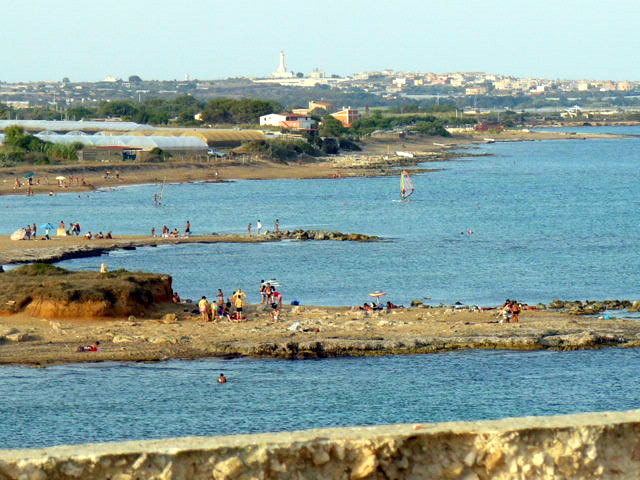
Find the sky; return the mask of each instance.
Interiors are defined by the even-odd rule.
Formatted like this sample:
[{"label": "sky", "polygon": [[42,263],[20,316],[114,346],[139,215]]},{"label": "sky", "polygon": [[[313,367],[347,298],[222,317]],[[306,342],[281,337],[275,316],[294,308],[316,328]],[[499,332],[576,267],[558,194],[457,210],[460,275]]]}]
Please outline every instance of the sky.
[{"label": "sky", "polygon": [[401,0],[132,0],[24,0],[4,9],[0,34],[0,81],[10,82],[60,80],[67,76],[73,81],[99,81],[108,76],[166,80],[190,78],[205,80],[242,76],[268,76],[277,69],[280,49],[286,52],[288,70],[309,74],[315,67],[328,74],[349,75],[354,73],[387,69],[408,72],[434,72],[479,71],[524,77],[584,79],[640,80],[640,35],[636,32],[640,22],[638,0]]}]

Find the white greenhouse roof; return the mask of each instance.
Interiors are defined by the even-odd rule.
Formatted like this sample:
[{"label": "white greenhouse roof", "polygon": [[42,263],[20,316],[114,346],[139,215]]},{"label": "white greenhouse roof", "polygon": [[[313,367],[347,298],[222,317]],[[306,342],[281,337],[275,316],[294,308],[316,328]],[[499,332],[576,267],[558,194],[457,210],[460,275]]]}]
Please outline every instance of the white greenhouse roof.
[{"label": "white greenhouse roof", "polygon": [[125,131],[148,130],[154,130],[153,126],[131,122],[107,121],[56,121],[34,120],[0,120],[0,130],[3,130],[10,126],[15,125],[31,131],[36,130],[41,131],[45,130],[56,131],[85,131],[89,130],[94,131]]},{"label": "white greenhouse roof", "polygon": [[208,146],[205,141],[197,137],[172,137],[150,136],[88,135],[42,135],[38,134],[37,136],[43,140],[55,143],[70,144],[75,142],[79,142],[89,147],[105,147],[116,146],[148,149],[159,148],[163,150],[196,151],[207,150]]}]

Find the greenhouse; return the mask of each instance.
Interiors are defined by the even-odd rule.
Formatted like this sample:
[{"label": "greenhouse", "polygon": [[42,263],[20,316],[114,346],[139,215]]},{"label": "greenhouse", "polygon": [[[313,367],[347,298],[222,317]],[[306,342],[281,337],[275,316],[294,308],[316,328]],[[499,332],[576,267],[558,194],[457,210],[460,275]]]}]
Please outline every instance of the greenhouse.
[{"label": "greenhouse", "polygon": [[128,147],[146,150],[151,150],[156,148],[173,153],[199,153],[206,154],[208,146],[206,142],[196,137],[173,137],[151,136],[107,135],[37,135],[40,139],[54,143],[70,144],[78,141],[88,147]]},{"label": "greenhouse", "polygon": [[109,121],[56,121],[34,120],[0,120],[0,130],[3,131],[10,126],[18,126],[29,132],[51,131],[58,132],[83,131],[86,132],[109,131],[123,131],[152,130],[153,126],[131,122]]},{"label": "greenhouse", "polygon": [[[170,153],[201,154],[206,156],[208,145],[204,140],[196,137],[174,137],[152,136],[95,135],[77,135],[37,134],[36,136],[41,139],[52,143],[67,144],[78,142],[89,148],[102,148],[119,147],[137,149],[148,151],[157,148]],[[0,143],[4,143],[4,134],[0,134]]]}]

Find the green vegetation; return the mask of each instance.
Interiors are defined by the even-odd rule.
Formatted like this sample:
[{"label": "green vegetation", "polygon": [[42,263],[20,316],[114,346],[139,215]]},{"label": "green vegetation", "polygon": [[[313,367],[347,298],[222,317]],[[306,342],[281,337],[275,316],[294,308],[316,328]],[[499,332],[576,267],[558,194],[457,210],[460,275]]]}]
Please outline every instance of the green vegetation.
[{"label": "green vegetation", "polygon": [[240,99],[240,100],[220,98],[211,100],[206,106],[202,112],[202,120],[208,124],[238,124],[247,123],[258,124],[260,116],[283,111],[284,107],[279,103],[271,100],[247,99]]},{"label": "green vegetation", "polygon": [[103,102],[95,111],[95,117],[118,117],[125,120],[156,125],[164,125],[172,123],[188,126],[199,125],[194,116],[204,108],[204,102],[190,95],[183,95],[169,99],[157,98],[145,99],[142,103],[131,100],[119,100],[108,102]]},{"label": "green vegetation", "polygon": [[283,161],[289,161],[294,160],[303,155],[316,157],[320,155],[320,151],[310,143],[302,139],[276,139],[278,140],[256,141],[249,142],[241,147],[240,153],[259,154],[272,159],[277,159]]},{"label": "green vegetation", "polygon": [[335,137],[339,138],[348,135],[349,129],[345,128],[340,121],[330,115],[325,115],[322,119],[322,123],[318,134],[322,137]]},{"label": "green vegetation", "polygon": [[30,276],[53,275],[65,275],[70,273],[70,271],[47,263],[35,263],[19,267],[6,273],[6,275],[19,277],[20,276]]},{"label": "green vegetation", "polygon": [[368,135],[377,130],[388,130],[400,128],[404,128],[428,135],[435,135],[447,137],[451,135],[444,127],[446,122],[431,115],[423,115],[419,114],[409,115],[384,115],[377,109],[372,115],[365,117],[354,123],[352,129],[353,134],[360,137]]},{"label": "green vegetation", "polygon": [[[273,100],[217,98],[206,102],[189,95],[182,95],[170,99],[158,98],[150,98],[140,102],[132,100],[118,100],[102,102],[98,107],[88,107],[82,106],[70,108],[67,112],[67,117],[78,120],[92,117],[111,118],[116,117],[124,120],[157,125],[199,126],[203,123],[210,124],[250,124],[254,125],[259,123],[259,117],[266,114],[283,111],[284,107],[279,103]],[[202,121],[195,120],[196,114],[201,114]]]},{"label": "green vegetation", "polygon": [[79,142],[75,142],[71,144],[56,144],[42,140],[34,135],[26,134],[23,128],[16,126],[10,126],[5,129],[4,145],[0,150],[0,161],[4,164],[18,163],[47,164],[77,159],[77,152],[83,148],[83,144]]}]

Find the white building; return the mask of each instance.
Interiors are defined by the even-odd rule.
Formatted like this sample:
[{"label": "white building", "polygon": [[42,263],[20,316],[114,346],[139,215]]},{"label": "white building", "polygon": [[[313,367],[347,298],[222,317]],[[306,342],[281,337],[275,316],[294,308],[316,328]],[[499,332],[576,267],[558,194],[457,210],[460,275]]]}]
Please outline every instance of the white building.
[{"label": "white building", "polygon": [[306,115],[291,113],[287,113],[283,114],[269,114],[260,117],[260,126],[272,126],[295,130],[311,130],[315,128],[316,122],[312,117]]}]

